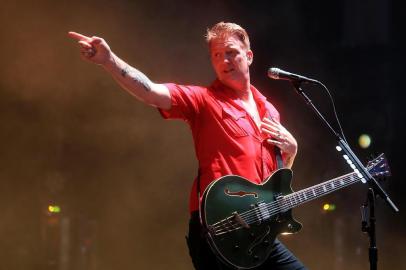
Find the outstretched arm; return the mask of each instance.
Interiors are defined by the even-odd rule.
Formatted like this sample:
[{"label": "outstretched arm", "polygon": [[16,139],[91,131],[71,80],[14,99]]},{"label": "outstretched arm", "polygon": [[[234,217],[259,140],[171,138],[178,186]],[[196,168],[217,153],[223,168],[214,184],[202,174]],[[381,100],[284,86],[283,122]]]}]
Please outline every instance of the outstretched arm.
[{"label": "outstretched arm", "polygon": [[100,65],[111,74],[118,84],[131,94],[141,101],[147,104],[164,109],[171,109],[171,100],[169,90],[165,85],[153,83],[144,73],[129,65],[113,53],[104,39],[95,36],[90,37],[74,32],[68,32],[70,37],[78,41],[82,58],[87,61]]}]

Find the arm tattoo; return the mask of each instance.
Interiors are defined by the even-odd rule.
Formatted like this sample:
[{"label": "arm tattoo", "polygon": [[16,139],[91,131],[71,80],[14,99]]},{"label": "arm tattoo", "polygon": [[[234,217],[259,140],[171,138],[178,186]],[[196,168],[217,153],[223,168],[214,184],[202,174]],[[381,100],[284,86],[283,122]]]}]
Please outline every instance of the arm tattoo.
[{"label": "arm tattoo", "polygon": [[129,66],[125,66],[125,67],[121,69],[121,74],[124,78],[128,76],[136,83],[140,85],[144,88],[145,91],[150,91],[150,85],[151,81],[141,72],[134,68],[130,68]]},{"label": "arm tattoo", "polygon": [[127,75],[129,71],[127,66],[125,67],[122,69],[121,68],[121,73],[122,77],[126,77],[126,75]]}]

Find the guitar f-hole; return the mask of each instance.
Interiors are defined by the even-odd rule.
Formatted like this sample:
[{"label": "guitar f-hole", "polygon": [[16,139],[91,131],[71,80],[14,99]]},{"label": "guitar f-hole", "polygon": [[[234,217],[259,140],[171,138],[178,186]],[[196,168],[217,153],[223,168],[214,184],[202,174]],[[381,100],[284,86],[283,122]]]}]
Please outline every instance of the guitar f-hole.
[{"label": "guitar f-hole", "polygon": [[230,191],[227,187],[224,191],[226,195],[231,196],[237,196],[241,197],[248,196],[250,195],[256,197],[254,198],[258,198],[258,194],[255,192],[239,191],[236,192]]}]

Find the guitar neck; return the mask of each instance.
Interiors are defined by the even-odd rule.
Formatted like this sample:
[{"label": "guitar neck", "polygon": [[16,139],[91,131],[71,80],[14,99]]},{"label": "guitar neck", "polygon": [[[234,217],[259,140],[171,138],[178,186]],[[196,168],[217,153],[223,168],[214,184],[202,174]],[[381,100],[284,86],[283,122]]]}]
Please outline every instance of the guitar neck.
[{"label": "guitar neck", "polygon": [[361,179],[356,175],[354,172],[347,174],[327,181],[313,186],[290,194],[283,196],[283,202],[285,205],[284,209],[288,208],[290,209],[307,202],[312,200],[323,196],[350,185],[359,181]]}]

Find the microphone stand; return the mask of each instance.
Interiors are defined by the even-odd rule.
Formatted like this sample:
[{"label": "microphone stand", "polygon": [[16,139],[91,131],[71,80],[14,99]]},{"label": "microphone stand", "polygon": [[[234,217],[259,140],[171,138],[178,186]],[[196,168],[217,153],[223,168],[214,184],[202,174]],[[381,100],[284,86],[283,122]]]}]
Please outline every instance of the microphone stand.
[{"label": "microphone stand", "polygon": [[[361,213],[362,219],[361,228],[362,232],[367,233],[370,239],[369,254],[370,270],[377,270],[378,250],[376,244],[376,237],[375,224],[376,220],[375,215],[375,198],[373,188],[368,189],[367,199],[365,204],[361,206]],[[368,215],[369,217],[369,224],[368,221]]]},{"label": "microphone stand", "polygon": [[[374,203],[373,196],[374,198],[374,193],[378,195],[387,202],[390,207],[395,212],[399,212],[399,210],[379,184],[371,175],[368,171],[363,165],[358,158],[353,152],[349,146],[332,127],[320,112],[314,105],[310,99],[301,87],[302,80],[294,80],[296,81],[291,81],[298,94],[303,97],[305,101],[311,108],[332,133],[338,142],[339,147],[336,148],[340,151],[342,150],[347,156],[349,160],[353,163],[356,169],[354,170],[360,177],[362,182],[364,183],[368,182],[370,188],[368,189],[372,190],[372,195],[368,195],[368,197],[373,199],[368,199],[370,207],[368,212],[370,215],[370,223],[367,229],[368,234],[370,238],[370,250],[369,254],[370,260],[370,270],[377,270],[377,252],[376,243],[375,226]],[[316,81],[312,83],[315,83],[325,87],[320,81]]]}]

